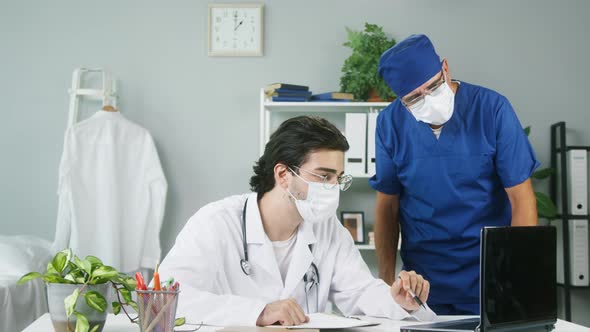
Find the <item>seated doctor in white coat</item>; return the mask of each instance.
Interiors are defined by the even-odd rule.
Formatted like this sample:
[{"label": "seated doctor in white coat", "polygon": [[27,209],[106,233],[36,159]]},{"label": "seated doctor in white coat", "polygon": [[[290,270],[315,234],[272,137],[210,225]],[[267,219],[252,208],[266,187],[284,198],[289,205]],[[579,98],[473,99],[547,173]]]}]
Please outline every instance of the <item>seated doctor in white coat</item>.
[{"label": "seated doctor in white coat", "polygon": [[346,139],[336,127],[322,118],[303,116],[287,120],[272,134],[263,155],[253,168],[255,173],[250,182],[253,193],[234,196],[206,205],[190,218],[178,236],[173,247],[163,261],[159,271],[162,278],[173,277],[181,283],[177,316],[185,316],[188,322],[222,326],[235,325],[296,325],[309,321],[305,313],[323,312],[329,299],[346,315],[367,315],[398,320],[413,317],[419,320],[431,320],[436,316],[426,305],[421,308],[409,294],[411,289],[425,304],[429,293],[429,283],[414,272],[402,271],[399,278],[391,287],[381,280],[373,277],[355,245],[350,233],[342,226],[336,215],[340,192],[349,188],[352,177],[343,174],[344,153],[349,147]]}]

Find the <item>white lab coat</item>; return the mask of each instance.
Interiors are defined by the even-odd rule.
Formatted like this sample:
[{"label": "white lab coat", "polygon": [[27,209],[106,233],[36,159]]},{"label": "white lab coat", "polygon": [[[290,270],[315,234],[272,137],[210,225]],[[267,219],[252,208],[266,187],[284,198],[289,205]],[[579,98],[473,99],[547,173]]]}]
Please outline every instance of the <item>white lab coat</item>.
[{"label": "white lab coat", "polygon": [[[308,272],[313,261],[319,269],[319,312],[324,311],[327,301],[331,300],[346,315],[360,314],[395,319],[403,319],[411,316],[392,299],[389,286],[382,281],[373,277],[348,232],[340,223],[335,215],[325,222],[313,224],[304,221],[299,227],[294,251],[284,285],[275,258],[272,243],[264,232],[255,193],[230,197],[203,207],[189,220],[178,236],[175,244],[160,266],[161,281],[173,276],[181,284],[177,315],[186,317],[188,322],[223,326],[234,325],[254,325],[266,304],[279,300],[294,298],[305,311],[308,303],[310,310],[316,311],[316,289],[311,289],[307,304],[304,288],[303,276]],[[246,224],[247,242],[252,273],[249,277],[243,273],[239,261],[244,257],[242,235],[242,211],[247,198]],[[426,320],[433,319],[435,315],[429,308],[416,318]],[[312,253],[308,248],[312,244]]]},{"label": "white lab coat", "polygon": [[167,185],[152,137],[147,130],[128,120],[119,112],[98,111],[93,116],[70,127],[66,132],[63,153],[59,170],[59,182],[58,186],[59,204],[55,238],[53,246],[56,251],[70,246],[78,256],[94,255],[102,259],[104,263],[126,272],[134,271],[140,268],[153,268],[159,259],[161,252],[159,234],[164,213]]}]

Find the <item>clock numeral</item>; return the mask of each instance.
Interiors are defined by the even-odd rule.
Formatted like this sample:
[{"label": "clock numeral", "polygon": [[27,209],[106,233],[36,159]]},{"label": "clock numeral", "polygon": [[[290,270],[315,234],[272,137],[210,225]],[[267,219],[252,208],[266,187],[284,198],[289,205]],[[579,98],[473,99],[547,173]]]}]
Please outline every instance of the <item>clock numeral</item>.
[{"label": "clock numeral", "polygon": [[216,23],[220,23],[221,21],[221,17],[216,17]]},{"label": "clock numeral", "polygon": [[228,10],[224,10],[224,17],[227,17],[228,15]]}]

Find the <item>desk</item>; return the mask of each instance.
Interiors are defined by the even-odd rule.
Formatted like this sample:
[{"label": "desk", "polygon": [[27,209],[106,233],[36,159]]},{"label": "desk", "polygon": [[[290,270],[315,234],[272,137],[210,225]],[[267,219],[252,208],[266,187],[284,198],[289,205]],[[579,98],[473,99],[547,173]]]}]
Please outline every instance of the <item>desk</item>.
[{"label": "desk", "polygon": [[[380,322],[382,325],[368,327],[349,329],[346,331],[353,332],[394,332],[399,331],[400,326],[405,326],[415,324],[421,324],[420,322],[406,321],[394,321],[386,319],[382,319],[366,317],[365,320]],[[123,314],[116,316],[109,314],[103,332],[136,332],[140,330],[137,325],[130,323],[128,318]],[[26,328],[23,332],[44,332],[53,331],[49,313],[46,313]],[[555,332],[590,332],[590,328],[568,322],[561,320],[557,320]],[[198,332],[215,332],[220,327],[204,326]],[[447,320],[468,317],[466,316],[439,316],[437,320]]]}]

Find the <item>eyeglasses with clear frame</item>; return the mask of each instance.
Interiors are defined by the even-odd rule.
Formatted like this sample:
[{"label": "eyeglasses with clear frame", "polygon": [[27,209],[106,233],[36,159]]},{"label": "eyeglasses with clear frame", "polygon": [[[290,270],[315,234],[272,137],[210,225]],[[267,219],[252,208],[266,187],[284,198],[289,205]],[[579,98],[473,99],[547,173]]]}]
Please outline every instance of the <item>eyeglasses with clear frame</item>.
[{"label": "eyeglasses with clear frame", "polygon": [[340,191],[345,191],[350,188],[352,183],[353,179],[352,175],[346,174],[340,175],[342,176],[337,176],[333,174],[325,175],[321,175],[308,170],[303,169],[297,166],[288,167],[293,173],[298,174],[291,168],[295,168],[299,171],[303,171],[309,174],[317,177],[321,179],[325,189],[332,189],[336,187],[336,186],[340,186]]},{"label": "eyeglasses with clear frame", "polygon": [[443,73],[441,70],[441,78],[433,83],[426,87],[425,92],[418,95],[414,95],[409,98],[410,99],[404,100],[402,98],[402,102],[409,111],[414,112],[420,109],[424,105],[425,99],[425,95],[438,96],[443,90],[442,86],[446,81]]}]

